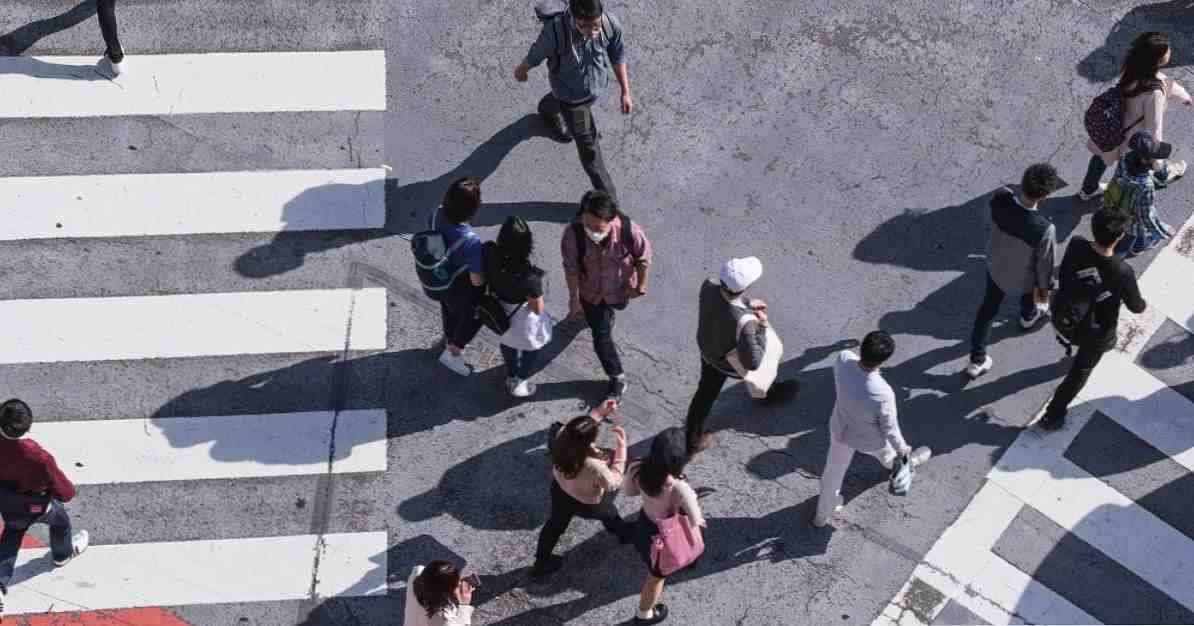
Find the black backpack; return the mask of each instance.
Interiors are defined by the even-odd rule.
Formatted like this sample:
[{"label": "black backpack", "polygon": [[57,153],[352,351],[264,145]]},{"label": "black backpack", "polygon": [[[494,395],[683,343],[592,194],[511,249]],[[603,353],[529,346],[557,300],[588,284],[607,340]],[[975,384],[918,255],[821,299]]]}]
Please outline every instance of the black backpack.
[{"label": "black backpack", "polygon": [[[547,62],[549,72],[554,75],[558,70],[563,52],[563,47],[562,43],[568,35],[566,30],[567,26],[562,18],[569,7],[569,2],[565,0],[534,0],[532,4],[534,13],[543,26],[551,26],[554,37],[555,45],[555,55],[548,57]],[[611,28],[608,18],[603,14],[601,20],[603,38],[608,43],[612,38]]]},{"label": "black backpack", "polygon": [[25,494],[17,491],[8,485],[0,485],[0,513],[9,515],[39,518],[47,512],[50,505],[51,497],[43,494]]},{"label": "black backpack", "polygon": [[[581,276],[586,274],[584,261],[588,239],[583,223],[579,220],[570,224],[576,243],[577,261]],[[616,215],[620,220],[620,243],[622,250],[622,259],[633,255],[632,220],[619,210]],[[635,256],[636,260],[640,257]]]},{"label": "black backpack", "polygon": [[[1092,334],[1095,324],[1093,314],[1096,303],[1110,296],[1097,267],[1092,266],[1076,270],[1070,278],[1063,275],[1059,289],[1052,296],[1050,305],[1051,313],[1051,322],[1058,341],[1066,350],[1067,357],[1072,354],[1073,346]],[[1089,244],[1080,238],[1074,238],[1068,246]]]}]

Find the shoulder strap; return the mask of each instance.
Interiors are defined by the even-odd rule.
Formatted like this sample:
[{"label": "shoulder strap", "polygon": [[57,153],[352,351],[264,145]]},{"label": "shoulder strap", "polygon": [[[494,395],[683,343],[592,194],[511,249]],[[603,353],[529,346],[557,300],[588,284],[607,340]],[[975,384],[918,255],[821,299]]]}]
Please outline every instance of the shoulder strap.
[{"label": "shoulder strap", "polygon": [[555,41],[555,64],[554,68],[548,68],[553,72],[557,71],[562,61],[562,44],[564,33],[560,27],[563,26],[563,22],[567,13],[560,13],[552,19],[552,28]]},{"label": "shoulder strap", "polygon": [[582,276],[586,273],[584,263],[586,243],[587,243],[583,225],[579,222],[573,222],[571,225],[572,232],[574,237],[579,271]]},{"label": "shoulder strap", "polygon": [[642,257],[634,253],[633,234],[632,227],[633,223],[630,217],[619,211],[618,215],[621,221],[620,238],[624,256],[632,256],[637,260]]},{"label": "shoulder strap", "polygon": [[612,25],[606,14],[603,12],[601,17],[602,21],[602,32],[604,37],[607,45],[612,39]]}]

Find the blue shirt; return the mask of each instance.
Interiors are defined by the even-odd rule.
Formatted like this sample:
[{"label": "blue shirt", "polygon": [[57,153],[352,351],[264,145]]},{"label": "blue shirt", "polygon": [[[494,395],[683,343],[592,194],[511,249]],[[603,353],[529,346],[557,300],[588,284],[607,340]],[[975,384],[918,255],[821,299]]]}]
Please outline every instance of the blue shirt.
[{"label": "blue shirt", "polygon": [[462,237],[468,237],[470,240],[461,245],[449,258],[449,263],[454,270],[464,266],[468,267],[469,272],[477,274],[483,274],[483,264],[482,243],[469,224],[454,224],[444,216],[442,207],[438,207],[433,213],[428,223],[428,228],[436,230],[443,236],[445,246],[450,248]]},{"label": "blue shirt", "polygon": [[553,94],[559,101],[572,104],[589,102],[597,98],[608,86],[613,65],[625,64],[626,60],[623,42],[623,28],[619,19],[609,12],[604,12],[602,31],[596,40],[590,39],[577,30],[569,11],[545,23],[538,38],[531,47],[524,61],[529,67],[534,68],[549,58],[560,60],[555,72],[549,72],[549,80]]}]

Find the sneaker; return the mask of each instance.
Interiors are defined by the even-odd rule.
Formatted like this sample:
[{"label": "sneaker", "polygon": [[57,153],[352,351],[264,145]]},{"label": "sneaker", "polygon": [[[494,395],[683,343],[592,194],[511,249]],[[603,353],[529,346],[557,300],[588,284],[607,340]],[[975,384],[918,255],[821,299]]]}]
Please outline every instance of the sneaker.
[{"label": "sneaker", "polygon": [[652,613],[652,617],[648,618],[641,618],[636,615],[633,623],[637,626],[647,626],[662,623],[668,616],[668,609],[666,605],[662,603],[657,603],[653,608]]},{"label": "sneaker", "polygon": [[73,547],[72,554],[64,560],[54,559],[54,564],[59,567],[66,565],[74,558],[86,551],[89,545],[89,535],[87,531],[81,531],[73,536],[72,541]]},{"label": "sneaker", "polygon": [[563,566],[563,558],[553,554],[542,560],[536,560],[531,572],[531,577],[535,579],[540,579],[557,571]]},{"label": "sneaker", "polygon": [[932,455],[932,450],[927,446],[921,446],[914,449],[908,456],[910,465],[914,468],[928,461]]},{"label": "sneaker", "polygon": [[573,138],[564,120],[562,115],[552,115],[550,116],[542,116],[549,129],[556,140],[565,143],[571,142]]},{"label": "sneaker", "polygon": [[1053,418],[1046,416],[1041,418],[1038,423],[1041,429],[1048,431],[1057,431],[1064,427],[1065,423],[1065,416]]},{"label": "sneaker", "polygon": [[510,395],[516,398],[525,398],[533,396],[537,389],[536,385],[525,380],[513,379],[513,384],[509,386],[509,391]]},{"label": "sneaker", "polygon": [[121,50],[122,56],[122,61],[118,62],[113,62],[106,52],[97,64],[97,68],[100,70],[106,70],[113,78],[120,75],[122,72],[123,50]]},{"label": "sneaker", "polygon": [[623,376],[610,378],[607,390],[606,398],[613,398],[620,403],[628,388],[628,383],[625,377]]},{"label": "sneaker", "polygon": [[1100,182],[1095,191],[1088,194],[1080,189],[1077,197],[1080,202],[1088,202],[1102,195],[1108,187],[1108,184],[1104,182]]},{"label": "sneaker", "polygon": [[795,380],[786,380],[773,383],[767,392],[766,397],[762,400],[766,404],[779,404],[784,403],[793,399],[798,395],[800,388],[800,383]]},{"label": "sneaker", "polygon": [[[814,517],[813,524],[815,528],[823,528],[828,525],[830,519],[822,517],[818,515]],[[842,511],[844,507],[844,498],[839,493],[837,496],[837,504],[834,506],[833,513],[838,513]]]},{"label": "sneaker", "polygon": [[1161,221],[1159,224],[1160,229],[1164,237],[1169,238],[1173,238],[1177,232],[1175,228],[1171,225],[1165,222]]},{"label": "sneaker", "polygon": [[469,376],[472,372],[472,368],[466,363],[461,355],[455,355],[449,350],[445,349],[439,358],[439,363],[443,365],[455,373],[461,376]]},{"label": "sneaker", "polygon": [[1021,328],[1027,330],[1033,328],[1037,322],[1047,315],[1048,311],[1047,305],[1043,304],[1037,304],[1034,309],[1031,318],[1025,318],[1021,317],[1019,321]]},{"label": "sneaker", "polygon": [[1170,184],[1176,181],[1186,173],[1187,169],[1187,162],[1183,160],[1181,161],[1172,161],[1168,162],[1167,167],[1169,175],[1163,182],[1166,184]]},{"label": "sneaker", "polygon": [[972,380],[976,379],[993,368],[993,359],[988,356],[984,356],[983,360],[980,362],[971,361],[965,368],[965,375]]}]

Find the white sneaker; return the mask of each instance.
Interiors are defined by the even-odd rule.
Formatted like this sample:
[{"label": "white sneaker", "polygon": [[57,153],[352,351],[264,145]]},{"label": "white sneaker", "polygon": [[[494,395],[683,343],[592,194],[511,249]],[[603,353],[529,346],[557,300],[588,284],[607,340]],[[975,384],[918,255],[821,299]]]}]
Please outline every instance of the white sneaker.
[{"label": "white sneaker", "polygon": [[1048,306],[1042,303],[1035,306],[1032,317],[1028,318],[1020,318],[1019,322],[1021,327],[1026,330],[1034,327],[1038,321],[1048,314]]},{"label": "white sneaker", "polygon": [[510,388],[509,394],[516,398],[526,398],[534,395],[537,389],[536,385],[526,380],[513,379],[514,381]]},{"label": "white sneaker", "polygon": [[461,355],[455,355],[449,350],[445,349],[439,358],[440,363],[455,373],[461,376],[469,376],[472,372],[471,366],[466,363]]},{"label": "white sneaker", "polygon": [[928,461],[932,455],[932,450],[927,446],[921,446],[914,449],[909,455],[909,462],[912,467],[916,467]]},{"label": "white sneaker", "polygon": [[105,53],[97,64],[97,68],[100,70],[106,70],[113,78],[120,75],[123,71],[122,62],[113,62],[107,54]]},{"label": "white sneaker", "polygon": [[1181,161],[1170,161],[1167,165],[1169,174],[1168,178],[1164,181],[1166,184],[1171,183],[1184,176],[1187,170],[1187,162],[1183,160]]},{"label": "white sneaker", "polygon": [[1088,194],[1080,190],[1076,197],[1082,202],[1087,202],[1103,194],[1108,187],[1108,183],[1100,182],[1095,191],[1089,194]]},{"label": "white sneaker", "polygon": [[86,551],[89,545],[89,536],[88,532],[84,530],[74,535],[72,539],[73,549],[71,555],[64,560],[54,559],[55,566],[61,567],[69,563],[74,558]]},{"label": "white sneaker", "polygon": [[[830,519],[821,517],[820,515],[814,516],[813,525],[818,528],[824,528],[829,523]],[[836,514],[844,509],[844,498],[839,493],[837,496],[837,503],[832,511]]]},{"label": "white sneaker", "polygon": [[976,379],[990,370],[993,366],[993,359],[989,356],[985,356],[983,361],[980,363],[976,363],[972,361],[968,363],[965,369],[965,375],[972,380]]}]

